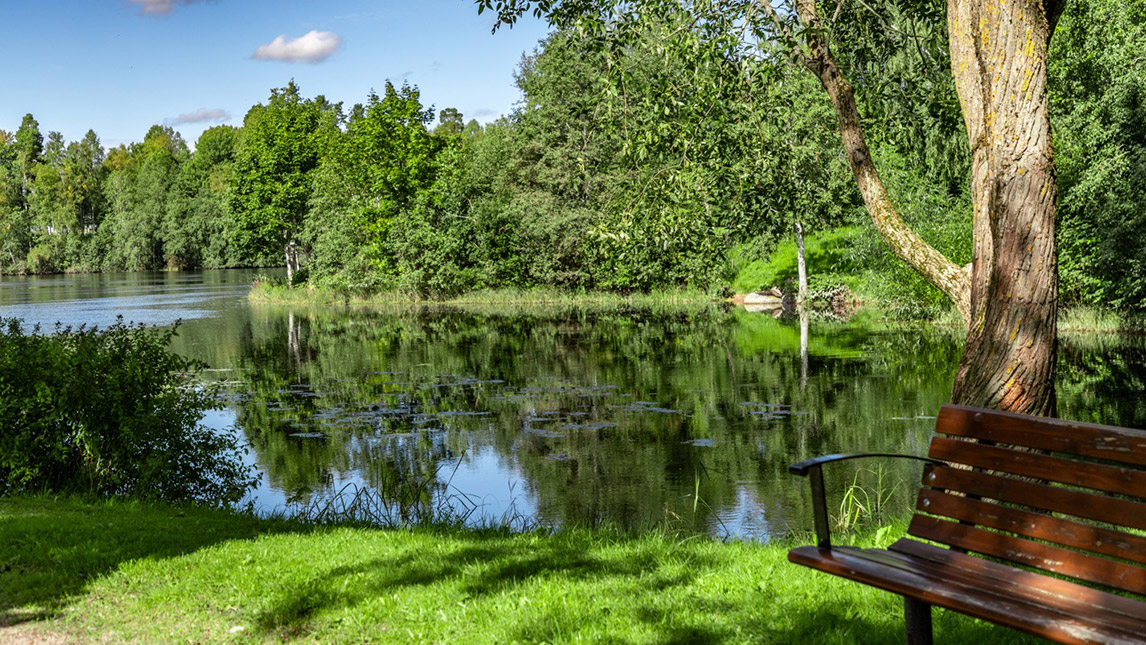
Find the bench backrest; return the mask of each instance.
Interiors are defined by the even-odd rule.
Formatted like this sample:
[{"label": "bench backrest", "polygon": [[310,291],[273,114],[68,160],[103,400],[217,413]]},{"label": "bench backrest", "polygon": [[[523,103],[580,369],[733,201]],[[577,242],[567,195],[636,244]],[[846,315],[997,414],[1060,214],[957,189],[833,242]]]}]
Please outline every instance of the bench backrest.
[{"label": "bench backrest", "polygon": [[927,466],[909,534],[960,550],[989,556],[1076,579],[1146,596],[1146,431],[946,405],[941,410],[928,456],[957,466]]}]

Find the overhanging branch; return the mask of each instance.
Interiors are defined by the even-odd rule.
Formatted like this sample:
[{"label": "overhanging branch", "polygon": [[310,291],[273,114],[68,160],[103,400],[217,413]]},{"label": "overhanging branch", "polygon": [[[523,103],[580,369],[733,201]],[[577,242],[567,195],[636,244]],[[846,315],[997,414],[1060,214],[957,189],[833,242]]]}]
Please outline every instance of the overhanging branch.
[{"label": "overhanging branch", "polygon": [[[814,0],[796,0],[795,6],[798,17],[803,26],[803,41],[796,40],[789,27],[768,0],[757,0],[775,24],[778,32],[795,43],[794,57],[818,77],[831,99],[839,119],[841,137],[849,163],[874,225],[894,253],[938,288],[954,303],[965,321],[969,320],[971,279],[968,267],[958,266],[923,239],[903,221],[893,204],[875,165],[864,135],[853,88],[844,76],[831,53],[828,40]],[[799,48],[801,41],[807,52]]]}]

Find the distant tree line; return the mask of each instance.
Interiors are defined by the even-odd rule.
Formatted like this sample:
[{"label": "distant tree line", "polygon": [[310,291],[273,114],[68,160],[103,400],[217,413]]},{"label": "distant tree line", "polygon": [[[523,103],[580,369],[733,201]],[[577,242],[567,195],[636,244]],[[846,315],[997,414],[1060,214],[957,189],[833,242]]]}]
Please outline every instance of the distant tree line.
[{"label": "distant tree line", "polygon": [[[522,61],[516,77],[523,98],[514,113],[484,127],[453,110],[425,106],[416,87],[390,85],[348,109],[321,96],[309,98],[292,82],[249,111],[241,127],[218,126],[204,132],[193,149],[170,127],[153,126],[141,142],[104,151],[94,131],[69,144],[28,115],[14,132],[0,131],[0,272],[17,273],[287,265],[291,281],[351,290],[393,289],[437,297],[485,287],[550,287],[628,291],[680,286],[711,288],[773,273],[759,270],[799,221],[809,233],[845,246],[825,255],[842,260],[818,270],[819,280],[843,282],[866,297],[923,308],[941,306],[944,297],[893,257],[873,231],[842,150],[835,112],[820,86],[762,42],[746,51],[733,26],[690,21],[686,11],[633,15],[622,40],[576,29],[556,30]],[[1145,6],[1111,0],[1076,0],[1062,14],[1049,56],[1052,117],[1059,177],[1060,288],[1065,301],[1141,309],[1146,301],[1146,181],[1138,170],[1146,160]],[[956,262],[969,262],[971,250],[968,144],[952,76],[942,12],[919,14],[888,0],[854,7],[832,49],[853,80],[866,134],[903,216],[928,242]]]}]

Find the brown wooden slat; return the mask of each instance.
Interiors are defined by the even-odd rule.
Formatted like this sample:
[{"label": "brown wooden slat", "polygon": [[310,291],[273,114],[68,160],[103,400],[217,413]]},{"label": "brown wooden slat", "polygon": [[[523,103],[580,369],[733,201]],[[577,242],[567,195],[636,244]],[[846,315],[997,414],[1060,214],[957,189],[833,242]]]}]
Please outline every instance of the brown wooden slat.
[{"label": "brown wooden slat", "polygon": [[[884,550],[867,550],[839,547],[829,550],[809,546],[796,548],[789,552],[790,561],[924,601],[937,606],[961,612],[1046,638],[1066,643],[1146,643],[1146,619],[1105,610],[1103,599],[1112,595],[1075,585],[1093,595],[1098,604],[1078,600],[1054,599],[1044,605],[1044,594],[1031,582],[1026,587],[1010,584],[998,591],[991,588],[994,577],[977,576],[979,583],[970,585],[951,579],[945,572],[951,569],[913,556]],[[1047,577],[995,564],[998,568],[1043,579]]]},{"label": "brown wooden slat", "polygon": [[[1023,615],[1024,620],[1032,616],[1066,616],[1108,629],[1134,634],[1145,643],[1143,606],[1140,602],[1067,580],[1051,578],[1045,574],[1028,571],[904,538],[890,547],[896,555],[905,555],[912,571],[932,577],[938,584],[951,589],[949,594],[978,596],[988,603],[992,596],[1009,605],[1009,611]],[[940,561],[914,555],[913,551],[924,551],[929,549],[947,554],[948,559]],[[903,548],[903,543],[911,543],[914,548]],[[871,550],[865,550],[865,557],[872,555]]]},{"label": "brown wooden slat", "polygon": [[1146,530],[1146,504],[1139,502],[1083,492],[1071,489],[1008,478],[985,473],[942,466],[924,468],[923,485],[1024,505],[1048,511],[1063,513],[1073,516],[1142,530]]},{"label": "brown wooden slat", "polygon": [[1114,616],[1108,621],[1102,612],[1080,612],[1085,607],[1078,602],[1062,601],[1056,606],[1045,606],[1030,601],[1021,593],[997,593],[988,586],[967,586],[944,575],[926,561],[892,552],[837,547],[827,551],[810,546],[796,548],[789,552],[790,561],[892,592],[919,599],[934,605],[968,614],[1043,637],[1069,643],[1146,642],[1134,639],[1140,630],[1141,621],[1129,621],[1123,616]]},{"label": "brown wooden slat", "polygon": [[888,547],[889,551],[910,556],[913,567],[918,570],[924,562],[928,562],[934,575],[946,584],[966,586],[973,591],[979,590],[1005,597],[1012,597],[1039,610],[1046,610],[1083,615],[1089,621],[1108,625],[1140,634],[1141,638],[1146,639],[1146,631],[1142,627],[1146,619],[1146,605],[1136,598],[1122,596],[1063,578],[1054,578],[1041,572],[1030,571],[1008,564],[985,559],[979,556],[965,554],[908,538],[904,538]]},{"label": "brown wooden slat", "polygon": [[1044,450],[1073,454],[1142,466],[1146,466],[1146,431],[1002,412],[982,410],[962,406],[944,405],[941,409],[935,430],[939,434],[968,437]]},{"label": "brown wooden slat", "polygon": [[1043,570],[1126,591],[1146,595],[1146,569],[1140,567],[1002,533],[994,532],[933,517],[916,515],[912,520],[908,531],[911,535]]},{"label": "brown wooden slat", "polygon": [[1041,573],[1016,568],[1010,565],[996,562],[907,538],[903,538],[888,547],[892,551],[911,556],[917,560],[931,561],[942,575],[952,576],[980,585],[986,585],[1002,594],[1030,596],[1034,603],[1052,605],[1080,602],[1095,609],[1095,615],[1119,614],[1139,623],[1146,622],[1146,607],[1140,599],[1117,595],[1060,578],[1054,578]]},{"label": "brown wooden slat", "polygon": [[1108,556],[1117,557],[1141,564],[1146,564],[1146,537],[1131,534],[1109,529],[950,494],[935,490],[922,488],[917,499],[917,507],[920,511],[992,528],[1011,532],[1028,537],[1043,540]]},{"label": "brown wooden slat", "polygon": [[935,436],[930,444],[929,456],[935,459],[1097,490],[1105,492],[1146,498],[1146,470],[1104,465],[1091,462],[1083,462],[1031,452]]}]

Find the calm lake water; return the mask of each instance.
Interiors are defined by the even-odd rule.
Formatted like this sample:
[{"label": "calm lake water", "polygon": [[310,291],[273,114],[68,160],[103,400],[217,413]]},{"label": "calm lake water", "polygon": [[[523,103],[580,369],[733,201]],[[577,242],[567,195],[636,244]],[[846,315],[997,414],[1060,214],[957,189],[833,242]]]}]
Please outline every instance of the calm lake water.
[{"label": "calm lake water", "polygon": [[[449,508],[472,523],[499,522],[639,528],[658,525],[682,532],[761,539],[811,527],[807,482],[787,474],[787,464],[820,453],[866,451],[924,454],[939,406],[947,400],[960,348],[958,335],[950,331],[811,321],[802,344],[800,322],[721,308],[603,311],[515,308],[498,312],[434,307],[378,311],[250,305],[245,297],[252,271],[0,278],[0,315],[33,323],[106,326],[118,317],[159,326],[183,320],[174,349],[210,365],[203,378],[222,384],[223,407],[208,414],[204,422],[223,431],[238,429],[263,477],[253,501],[262,511],[345,502],[354,491],[367,490],[377,507],[400,513],[427,507]],[[1060,415],[1067,418],[1146,428],[1146,345],[1140,337],[1091,336],[1064,338],[1059,383]],[[919,475],[916,464],[847,463],[826,473],[832,500],[854,481],[891,497],[890,507],[903,509]]]}]

